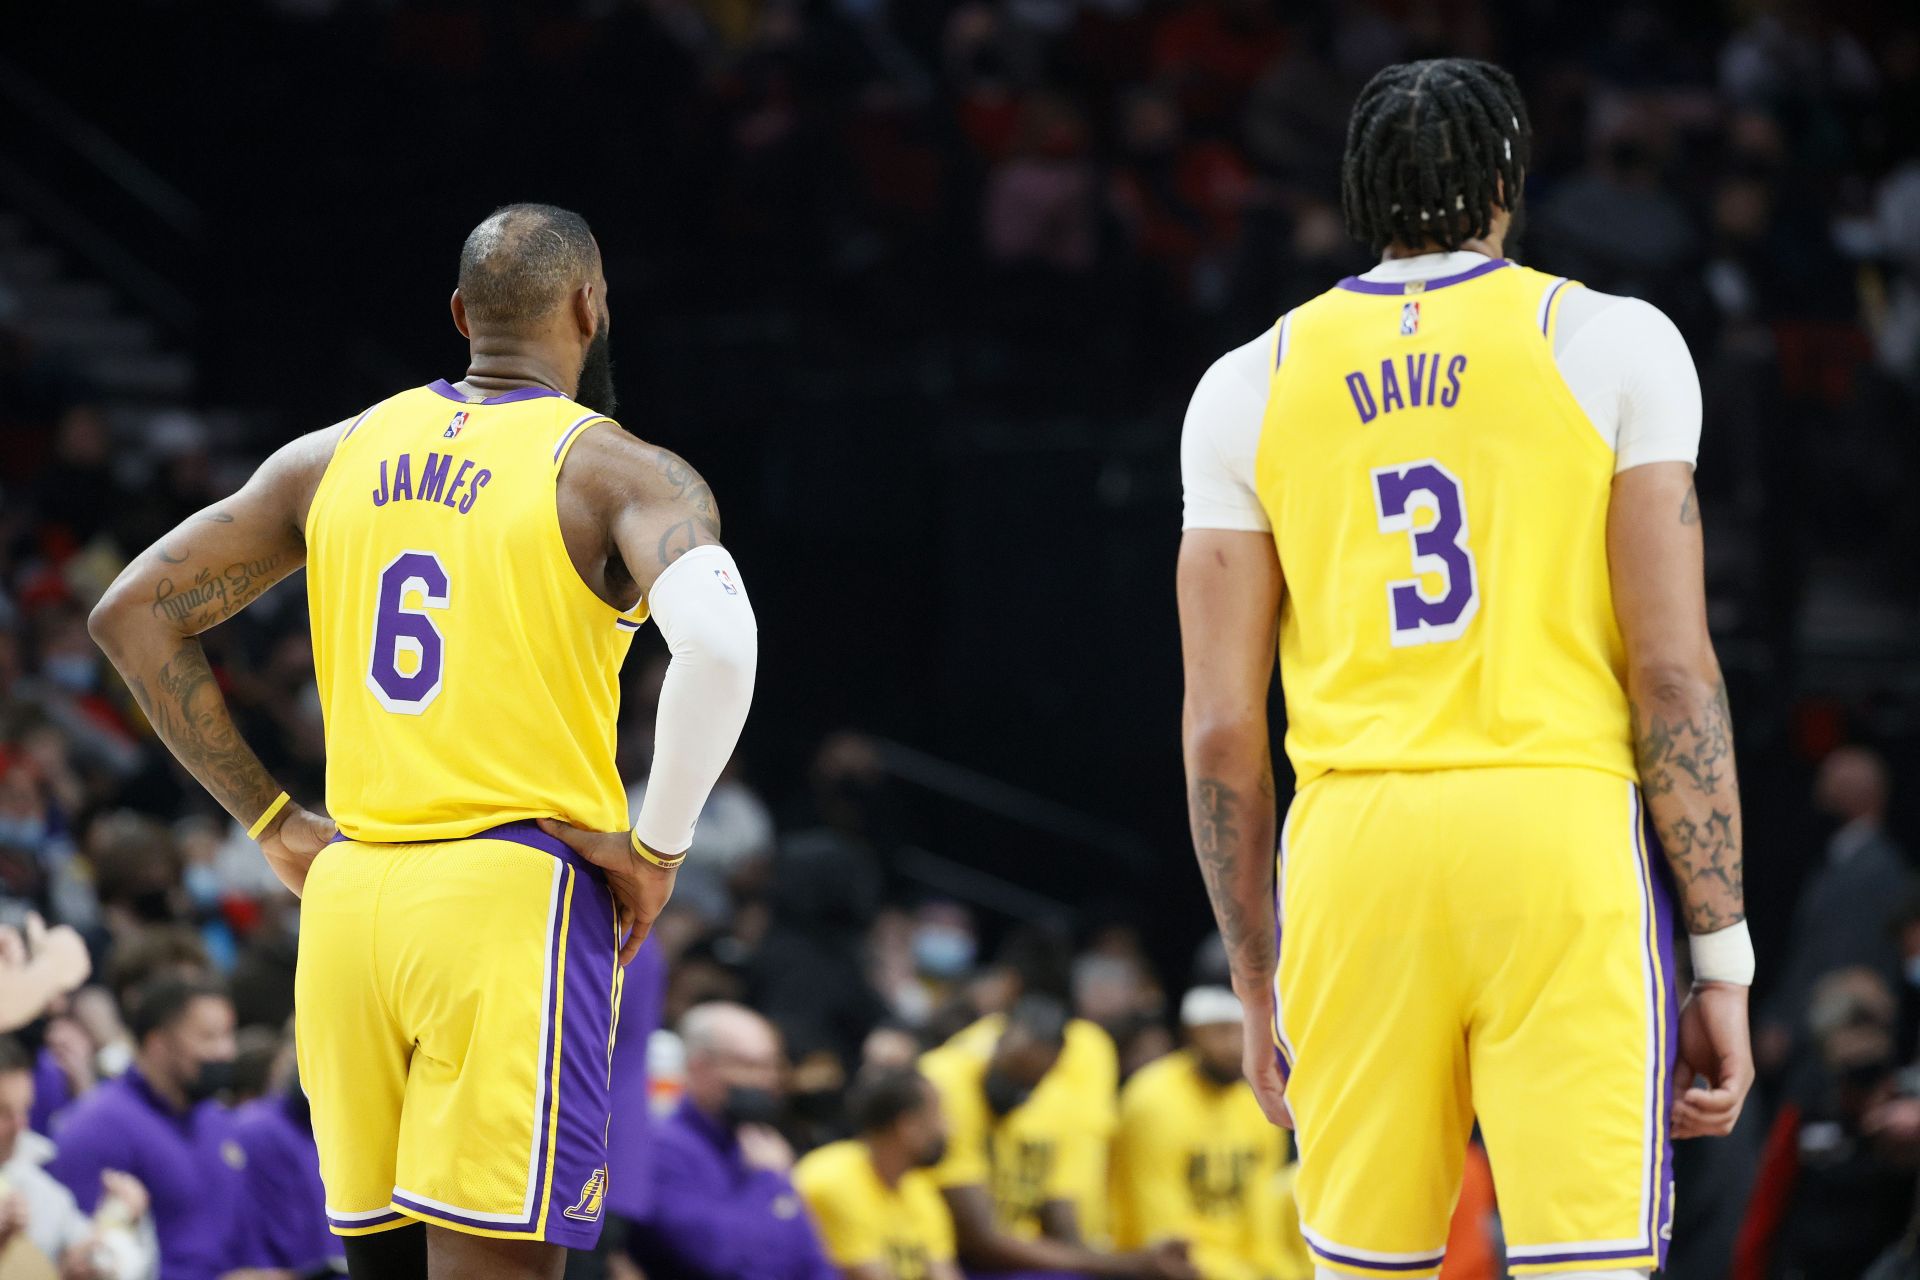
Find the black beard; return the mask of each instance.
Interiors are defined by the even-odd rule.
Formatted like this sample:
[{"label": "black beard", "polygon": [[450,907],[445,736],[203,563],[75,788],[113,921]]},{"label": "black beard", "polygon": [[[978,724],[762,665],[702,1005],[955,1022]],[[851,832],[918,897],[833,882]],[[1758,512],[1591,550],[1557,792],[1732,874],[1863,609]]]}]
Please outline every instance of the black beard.
[{"label": "black beard", "polygon": [[591,341],[584,355],[578,377],[577,389],[573,399],[583,407],[609,417],[613,416],[617,407],[617,396],[614,387],[608,329],[604,324]]}]

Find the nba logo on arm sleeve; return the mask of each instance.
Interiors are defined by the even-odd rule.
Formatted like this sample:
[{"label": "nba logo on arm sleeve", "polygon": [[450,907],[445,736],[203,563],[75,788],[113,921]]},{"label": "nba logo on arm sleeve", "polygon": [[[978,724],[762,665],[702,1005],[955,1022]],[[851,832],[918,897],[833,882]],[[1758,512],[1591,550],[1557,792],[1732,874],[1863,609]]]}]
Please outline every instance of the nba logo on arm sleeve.
[{"label": "nba logo on arm sleeve", "polygon": [[729,573],[726,569],[714,569],[713,573],[720,585],[728,595],[737,596],[738,590]]}]

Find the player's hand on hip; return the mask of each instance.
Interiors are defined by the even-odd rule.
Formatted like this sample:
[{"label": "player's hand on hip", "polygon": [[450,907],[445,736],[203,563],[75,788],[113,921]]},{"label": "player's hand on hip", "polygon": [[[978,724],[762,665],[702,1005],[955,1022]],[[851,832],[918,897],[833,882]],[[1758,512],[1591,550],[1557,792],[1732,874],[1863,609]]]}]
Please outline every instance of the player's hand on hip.
[{"label": "player's hand on hip", "polygon": [[618,911],[616,930],[628,929],[619,951],[619,963],[624,966],[636,955],[671,896],[678,872],[661,868],[638,855],[632,848],[629,832],[604,833],[588,831],[554,819],[541,818],[538,823],[543,832],[561,841],[588,862],[603,870]]},{"label": "player's hand on hip", "polygon": [[1243,1001],[1244,1015],[1243,1044],[1243,1073],[1263,1111],[1272,1124],[1290,1130],[1294,1128],[1293,1118],[1285,1098],[1286,1082],[1281,1072],[1273,1040],[1273,1013],[1270,997],[1264,1004],[1257,1000]]},{"label": "player's hand on hip", "polygon": [[331,819],[290,802],[285,807],[285,817],[260,838],[261,849],[276,877],[297,897],[302,894],[309,869],[315,857],[338,834],[337,824]]},{"label": "player's hand on hip", "polygon": [[1697,983],[1681,1012],[1673,1090],[1672,1136],[1678,1139],[1731,1133],[1755,1077],[1748,1022],[1748,988],[1724,983]]}]

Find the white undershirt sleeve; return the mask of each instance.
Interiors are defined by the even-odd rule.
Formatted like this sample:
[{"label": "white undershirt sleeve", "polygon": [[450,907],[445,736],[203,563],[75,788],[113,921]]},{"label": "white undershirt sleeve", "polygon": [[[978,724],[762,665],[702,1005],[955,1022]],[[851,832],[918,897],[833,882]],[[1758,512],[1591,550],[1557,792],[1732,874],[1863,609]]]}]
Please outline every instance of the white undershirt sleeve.
[{"label": "white undershirt sleeve", "polygon": [[1604,294],[1580,288],[1567,291],[1556,326],[1555,359],[1568,385],[1597,430],[1615,450],[1615,473],[1653,462],[1674,461],[1697,462],[1703,410],[1698,376],[1685,340],[1671,320],[1656,307],[1640,299]]},{"label": "white undershirt sleeve", "polygon": [[648,594],[649,613],[666,641],[671,655],[658,702],[652,765],[633,831],[647,847],[663,855],[673,856],[691,847],[695,823],[736,744],[751,702],[757,659],[757,625],[739,573],[728,551],[717,545],[704,545],[687,552],[662,572]]},{"label": "white undershirt sleeve", "polygon": [[1271,527],[1254,485],[1254,465],[1269,388],[1269,361],[1274,333],[1270,330],[1216,360],[1199,381],[1187,411],[1180,445],[1184,500],[1183,528],[1265,532]]}]

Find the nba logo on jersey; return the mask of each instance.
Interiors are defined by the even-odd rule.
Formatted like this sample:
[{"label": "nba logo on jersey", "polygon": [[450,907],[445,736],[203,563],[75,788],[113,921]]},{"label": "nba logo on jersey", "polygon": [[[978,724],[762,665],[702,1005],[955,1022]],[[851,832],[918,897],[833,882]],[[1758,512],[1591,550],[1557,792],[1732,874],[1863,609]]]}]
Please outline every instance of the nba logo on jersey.
[{"label": "nba logo on jersey", "polygon": [[1403,304],[1401,312],[1399,332],[1401,336],[1413,336],[1418,333],[1420,318],[1420,305],[1418,301],[1408,301]]},{"label": "nba logo on jersey", "polygon": [[469,415],[467,411],[463,410],[456,413],[443,434],[443,438],[450,439],[458,437]]},{"label": "nba logo on jersey", "polygon": [[717,569],[713,571],[716,578],[728,595],[738,595],[738,591],[727,570]]}]

